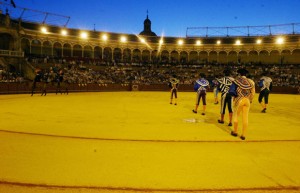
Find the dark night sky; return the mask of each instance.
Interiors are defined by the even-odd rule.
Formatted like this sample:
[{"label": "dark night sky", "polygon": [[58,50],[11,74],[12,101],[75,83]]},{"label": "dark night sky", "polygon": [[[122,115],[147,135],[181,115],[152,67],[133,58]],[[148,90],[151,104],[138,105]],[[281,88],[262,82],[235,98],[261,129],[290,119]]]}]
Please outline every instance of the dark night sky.
[{"label": "dark night sky", "polygon": [[[202,27],[249,26],[268,25],[292,23],[300,23],[300,16],[299,12],[300,4],[300,0],[208,0],[134,0],[14,0],[16,5],[20,7],[63,15],[72,17],[66,27],[73,28],[86,29],[90,30],[94,29],[94,24],[97,31],[137,34],[143,30],[143,22],[149,10],[149,18],[152,23],[152,30],[158,35],[163,34],[167,36],[185,37],[187,27]],[[28,16],[29,21],[35,16]],[[0,8],[4,10],[3,4]],[[11,12],[16,11],[11,8]],[[65,20],[59,22],[65,22]]]}]

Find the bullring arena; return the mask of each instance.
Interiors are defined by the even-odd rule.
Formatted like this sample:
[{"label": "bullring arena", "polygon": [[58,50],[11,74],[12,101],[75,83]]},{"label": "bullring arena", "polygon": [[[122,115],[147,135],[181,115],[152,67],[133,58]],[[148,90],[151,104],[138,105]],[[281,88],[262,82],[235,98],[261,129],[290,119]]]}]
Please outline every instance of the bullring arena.
[{"label": "bullring arena", "polygon": [[[173,37],[160,37],[151,31],[151,22],[148,15],[144,22],[144,30],[139,34],[124,34],[85,30],[85,37],[80,29],[69,29],[64,26],[48,25],[45,20],[53,14],[34,11],[45,15],[44,21],[35,22],[11,15],[8,9],[0,15],[0,193],[69,193],[124,192],[128,193],[141,192],[166,192],[255,193],[293,193],[300,192],[300,118],[300,86],[300,40],[299,23],[279,26],[294,29],[280,36],[273,34],[277,25],[259,26],[270,30],[266,34],[254,35],[249,33],[253,29],[248,27],[248,35],[244,36],[228,34],[232,28],[226,28],[227,36],[212,36],[179,38]],[[219,124],[220,112],[220,104],[215,104],[212,88],[207,92],[207,107],[205,115],[201,115],[201,102],[197,114],[193,113],[196,95],[192,88],[200,73],[205,74],[209,82],[222,75],[225,68],[232,69],[232,76],[237,76],[237,68],[248,68],[249,76],[256,83],[256,93],[249,112],[249,127],[246,134],[246,141],[231,135],[233,127],[228,125],[228,115],[225,113],[225,124]],[[259,88],[257,84],[263,72],[267,72],[273,80],[273,88],[270,94],[269,103],[266,114],[261,112],[262,108],[258,101]],[[170,104],[170,92],[167,83],[174,74],[179,80],[178,105]],[[33,11],[0,1],[1,5],[25,12]],[[48,94],[41,96],[41,88],[46,88]],[[241,120],[239,119],[239,136],[241,133]],[[205,28],[206,32],[212,28]]]},{"label": "bullring arena", "polygon": [[246,142],[230,135],[231,127],[217,123],[219,116],[219,105],[214,105],[212,92],[208,94],[207,114],[204,116],[190,112],[194,108],[195,92],[179,92],[178,106],[169,104],[169,92],[97,92],[95,93],[72,93],[68,95],[51,93],[45,97],[38,94],[31,97],[30,94],[8,95],[1,95],[1,128],[0,132],[1,144],[1,155],[0,192],[188,192],[299,192],[300,177],[299,156],[300,141],[299,124],[300,102],[299,95],[272,94],[270,98],[271,102],[268,113],[263,114],[257,100],[253,101],[249,116],[250,122]]}]

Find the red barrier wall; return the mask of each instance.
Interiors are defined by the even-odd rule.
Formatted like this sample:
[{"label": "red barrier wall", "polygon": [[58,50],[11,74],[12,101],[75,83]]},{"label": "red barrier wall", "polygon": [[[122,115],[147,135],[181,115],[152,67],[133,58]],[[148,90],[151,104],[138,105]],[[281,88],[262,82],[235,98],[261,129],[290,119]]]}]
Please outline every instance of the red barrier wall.
[{"label": "red barrier wall", "polygon": [[[61,90],[65,92],[66,86],[70,92],[91,92],[112,91],[169,91],[169,88],[167,84],[153,84],[149,85],[131,84],[72,84],[68,85],[62,85]],[[0,94],[12,94],[27,93],[31,93],[32,83],[0,83]],[[289,87],[273,87],[272,93],[291,94],[299,94],[300,89]],[[193,92],[193,85],[179,85],[179,92]],[[47,86],[47,92],[50,93],[56,92],[56,86],[49,83]],[[42,83],[37,85],[36,93],[38,93],[41,91]],[[259,88],[256,88],[256,92],[259,92]],[[211,92],[212,90],[208,91]]]}]

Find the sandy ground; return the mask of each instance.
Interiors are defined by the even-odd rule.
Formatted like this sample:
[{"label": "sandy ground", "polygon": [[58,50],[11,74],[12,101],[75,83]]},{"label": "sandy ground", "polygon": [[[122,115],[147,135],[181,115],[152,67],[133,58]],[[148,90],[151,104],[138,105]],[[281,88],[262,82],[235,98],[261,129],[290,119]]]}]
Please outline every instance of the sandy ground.
[{"label": "sandy ground", "polygon": [[[217,192],[300,192],[300,118],[300,95],[287,95],[271,94],[269,107],[266,114],[260,113],[261,108],[256,99],[252,104],[249,117],[249,128],[245,142],[230,135],[231,127],[217,123],[220,105],[213,105],[213,93],[208,93],[208,102],[206,115],[192,114],[195,100],[195,93],[187,92],[179,92],[178,106],[169,105],[169,92],[101,92],[97,93],[72,93],[68,95],[49,94],[45,96],[35,95],[0,95],[0,193],[19,192],[60,192],[64,193],[75,192]],[[225,120],[227,124],[227,114]]]}]

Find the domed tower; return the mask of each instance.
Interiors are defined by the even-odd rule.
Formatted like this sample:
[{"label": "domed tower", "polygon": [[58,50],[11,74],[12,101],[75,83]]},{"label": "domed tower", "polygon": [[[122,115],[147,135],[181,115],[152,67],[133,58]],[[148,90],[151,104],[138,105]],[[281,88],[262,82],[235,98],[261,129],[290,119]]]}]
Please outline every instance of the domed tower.
[{"label": "domed tower", "polygon": [[148,10],[147,13],[147,17],[144,21],[144,30],[142,32],[141,31],[139,35],[150,36],[158,36],[153,32],[151,30],[151,22],[149,18],[148,17]]}]

